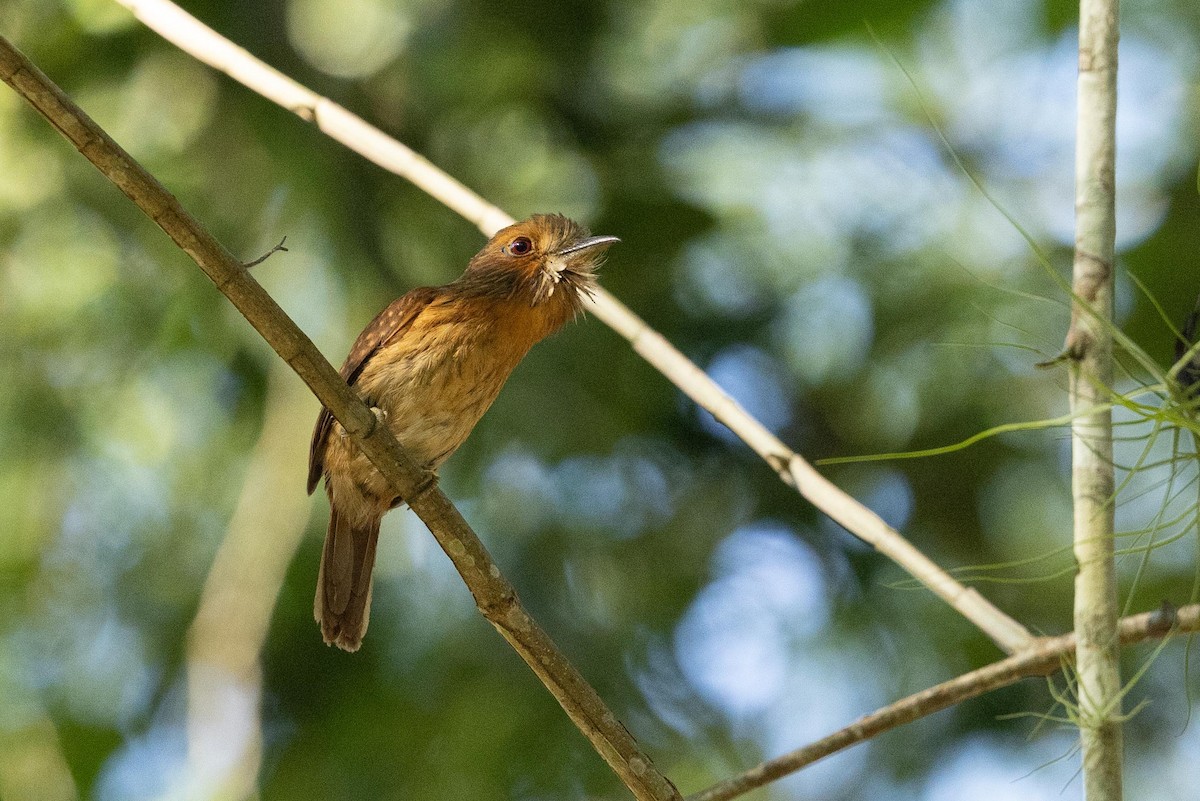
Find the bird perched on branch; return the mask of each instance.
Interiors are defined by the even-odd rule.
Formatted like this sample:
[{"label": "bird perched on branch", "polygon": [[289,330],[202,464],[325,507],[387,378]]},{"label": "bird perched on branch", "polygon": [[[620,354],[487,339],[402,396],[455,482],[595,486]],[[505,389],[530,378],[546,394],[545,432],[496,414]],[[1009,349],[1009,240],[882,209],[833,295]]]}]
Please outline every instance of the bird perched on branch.
[{"label": "bird perched on branch", "polygon": [[[579,224],[561,215],[537,215],[499,231],[470,261],[463,275],[448,285],[414,289],[390,304],[361,332],[339,372],[376,413],[418,465],[434,471],[462,444],[529,348],[578,314],[606,248],[619,240],[611,236],[592,236]],[[367,627],[376,547],[382,516],[404,501],[348,437],[326,408],[318,416],[310,447],[308,491],[311,495],[323,475],[331,509],[313,610],[326,642],[351,652],[358,649]]]}]

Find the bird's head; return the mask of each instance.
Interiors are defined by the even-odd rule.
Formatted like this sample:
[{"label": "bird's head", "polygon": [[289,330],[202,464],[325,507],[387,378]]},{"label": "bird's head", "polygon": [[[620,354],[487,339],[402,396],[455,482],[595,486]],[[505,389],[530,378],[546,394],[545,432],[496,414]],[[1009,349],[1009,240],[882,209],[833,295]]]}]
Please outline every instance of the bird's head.
[{"label": "bird's head", "polygon": [[469,263],[464,279],[509,297],[525,300],[533,307],[549,304],[568,307],[572,314],[579,309],[583,296],[589,294],[595,283],[595,274],[602,261],[608,246],[619,241],[615,236],[593,236],[579,223],[559,214],[538,214],[500,230]]}]

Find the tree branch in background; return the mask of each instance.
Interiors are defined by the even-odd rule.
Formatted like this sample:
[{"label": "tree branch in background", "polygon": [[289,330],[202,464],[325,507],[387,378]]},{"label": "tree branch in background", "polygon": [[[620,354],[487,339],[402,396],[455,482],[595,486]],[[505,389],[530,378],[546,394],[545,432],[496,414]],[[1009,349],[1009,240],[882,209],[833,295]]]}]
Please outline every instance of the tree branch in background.
[{"label": "tree branch in background", "polygon": [[1114,554],[1114,468],[1112,458],[1112,415],[1107,405],[1113,382],[1112,316],[1115,228],[1115,132],[1118,24],[1118,0],[1080,0],[1078,100],[1076,140],[1076,220],[1072,318],[1064,350],[1070,361],[1070,412],[1081,414],[1072,422],[1072,475],[1074,522],[1074,552],[1078,567],[1075,584],[1074,629],[1078,636],[1076,645],[1077,695],[1085,793],[1088,801],[1120,801],[1122,794],[1121,682],[1119,664],[1117,585]]},{"label": "tree branch in background", "polygon": [[24,693],[14,692],[12,687],[5,687],[5,705],[8,718],[0,730],[0,799],[26,799],[35,798],[41,801],[75,801],[79,797],[77,787],[53,721],[41,708],[40,699],[20,696]]},{"label": "tree branch in background", "polygon": [[[885,732],[988,692],[1014,684],[1022,678],[1051,675],[1074,661],[1077,645],[1075,633],[1041,639],[1017,655],[1009,657],[897,701],[820,740],[771,760],[687,797],[685,801],[728,801],[801,769],[833,754]],[[1118,632],[1120,643],[1127,645],[1180,633],[1200,631],[1200,605],[1193,604],[1177,610],[1167,607],[1158,611],[1129,616],[1120,620]]]},{"label": "tree branch in background", "polygon": [[529,665],[600,754],[639,801],[663,801],[680,798],[677,790],[658,770],[593,689],[522,606],[512,585],[505,579],[474,531],[436,484],[434,477],[415,466],[385,426],[376,425],[376,418],[304,334],[240,263],[149,174],[7,40],[0,36],[0,77],[45,117],[188,254],[280,356],[294,369],[435,536],[470,590],[479,609]]},{"label": "tree branch in background", "polygon": [[309,393],[276,362],[270,371],[262,431],[246,468],[241,494],[226,535],[212,563],[188,637],[187,662],[188,709],[187,716],[187,769],[182,795],[188,798],[248,799],[255,795],[262,756],[261,700],[262,684],[261,652],[286,571],[302,541],[312,506],[296,477],[296,467],[307,459],[307,443],[295,433],[306,429],[314,415]]},{"label": "tree branch in background", "polygon": [[[1028,631],[973,589],[963,586],[871,511],[820,475],[809,463],[774,436],[690,360],[612,295],[600,288],[588,306],[595,315],[632,344],[633,349],[700,406],[733,431],[775,470],[782,480],[849,531],[883,553],[988,635],[1004,651],[1011,654],[1033,641]],[[323,132],[382,167],[406,179],[478,227],[488,237],[513,221],[511,217],[404,145],[333,102],[309,90],[246,52],[167,0],[115,0],[135,14],[139,20],[184,51],[317,126]]]}]

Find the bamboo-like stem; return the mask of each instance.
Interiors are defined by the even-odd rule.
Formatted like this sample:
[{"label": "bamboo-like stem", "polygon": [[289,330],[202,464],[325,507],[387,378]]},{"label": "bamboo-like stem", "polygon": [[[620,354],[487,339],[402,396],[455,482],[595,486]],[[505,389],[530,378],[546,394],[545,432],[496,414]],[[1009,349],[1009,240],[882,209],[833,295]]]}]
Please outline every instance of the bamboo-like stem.
[{"label": "bamboo-like stem", "polygon": [[[782,443],[674,346],[608,292],[599,289],[588,306],[594,315],[630,342],[634,350],[698,404],[731,429],[807,500],[892,560],[988,635],[1004,652],[1013,653],[1034,639],[1026,629],[973,589],[963,586],[870,510],[822,477],[805,459]],[[323,132],[382,167],[406,179],[477,226],[487,237],[513,221],[511,217],[404,145],[328,99],[309,90],[246,52],[167,0],[115,0],[135,14],[139,20],[184,51],[317,126]]]},{"label": "bamboo-like stem", "polygon": [[1113,381],[1111,320],[1112,316],[1115,229],[1115,134],[1118,22],[1118,0],[1080,0],[1080,12],[1076,168],[1076,226],[1073,289],[1075,301],[1065,349],[1071,361],[1069,393],[1071,412],[1096,409],[1075,419],[1072,426],[1072,477],[1074,517],[1074,551],[1078,569],[1075,583],[1074,628],[1077,635],[1076,654],[1077,688],[1085,794],[1088,801],[1120,801],[1122,794],[1121,680],[1119,666],[1117,587],[1114,554],[1114,478],[1111,411],[1104,407]]},{"label": "bamboo-like stem", "polygon": [[[991,691],[1011,685],[1023,678],[1050,675],[1074,661],[1077,645],[1075,633],[1040,639],[1017,655],[1009,657],[904,698],[861,718],[854,723],[806,746],[762,763],[755,767],[687,797],[685,801],[728,801],[812,764],[819,760],[892,729]],[[1128,645],[1177,633],[1200,631],[1200,605],[1193,604],[1177,610],[1168,609],[1133,615],[1119,620],[1119,643]]]},{"label": "bamboo-like stem", "polygon": [[433,476],[419,469],[396,441],[309,340],[245,268],[148,173],[6,39],[0,36],[0,77],[52,123],[74,146],[168,234],[193,260],[333,414],[353,440],[429,528],[469,588],[479,609],[522,657],[638,801],[672,801],[681,798],[672,783],[662,775],[589,684],[527,612],[473,530],[437,485]]}]

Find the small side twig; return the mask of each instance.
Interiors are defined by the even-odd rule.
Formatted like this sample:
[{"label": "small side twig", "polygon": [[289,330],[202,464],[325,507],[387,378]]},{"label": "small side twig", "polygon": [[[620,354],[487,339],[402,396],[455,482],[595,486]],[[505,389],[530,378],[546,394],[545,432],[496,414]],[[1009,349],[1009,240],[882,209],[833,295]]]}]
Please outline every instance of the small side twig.
[{"label": "small side twig", "polygon": [[[785,445],[674,346],[611,294],[601,288],[594,293],[589,306],[594,315],[631,343],[633,349],[700,406],[710,412],[771,465],[779,477],[819,509],[892,560],[983,631],[1004,651],[1011,654],[1033,641],[1031,633],[973,589],[966,588],[870,510],[818,474],[804,458]],[[115,0],[135,14],[139,20],[184,51],[317,126],[321,131],[382,167],[406,179],[478,227],[487,237],[513,222],[512,218],[420,155],[332,101],[312,91],[248,53],[167,0]]]},{"label": "small side twig", "polygon": [[[797,771],[822,759],[885,732],[991,691],[1011,685],[1024,678],[1051,675],[1074,661],[1076,645],[1075,633],[1040,639],[1019,654],[993,663],[894,702],[815,742],[765,762],[753,768],[686,797],[686,801],[728,801]],[[1193,604],[1168,612],[1162,609],[1121,618],[1118,630],[1121,644],[1127,645],[1180,633],[1200,631],[1200,605]]]},{"label": "small side twig", "polygon": [[261,256],[243,265],[247,270],[265,261],[276,252],[287,252],[289,248],[285,248],[286,236],[277,244]]},{"label": "small side twig", "polygon": [[658,771],[628,731],[546,633],[524,609],[515,592],[473,530],[442,491],[411,460],[385,426],[377,426],[375,416],[244,266],[181,206],[173,196],[5,38],[0,35],[0,78],[42,114],[90,161],[184,250],[332,413],[353,440],[429,528],[468,586],[480,611],[513,646],[638,801],[676,801],[681,797],[673,784]]}]

